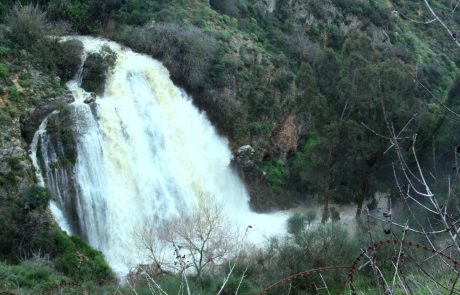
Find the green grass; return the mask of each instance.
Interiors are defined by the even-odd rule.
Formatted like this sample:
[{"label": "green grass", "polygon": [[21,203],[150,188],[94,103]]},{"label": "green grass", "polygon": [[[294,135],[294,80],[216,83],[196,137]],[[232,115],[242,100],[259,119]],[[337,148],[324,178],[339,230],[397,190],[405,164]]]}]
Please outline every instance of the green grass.
[{"label": "green grass", "polygon": [[2,262],[0,262],[0,291],[18,292],[19,294],[34,293],[38,293],[56,284],[72,281],[71,279],[58,273],[52,266],[50,262],[45,260],[41,261],[37,260],[37,261],[30,260],[17,265],[13,265]]}]

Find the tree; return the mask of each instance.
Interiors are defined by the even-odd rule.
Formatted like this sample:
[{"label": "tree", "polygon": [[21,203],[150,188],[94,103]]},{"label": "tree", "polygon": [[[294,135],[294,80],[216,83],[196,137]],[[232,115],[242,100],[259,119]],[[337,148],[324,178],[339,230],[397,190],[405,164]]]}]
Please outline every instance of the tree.
[{"label": "tree", "polygon": [[[159,226],[152,220],[148,220],[143,228],[135,234],[141,248],[147,252],[151,267],[150,269],[157,273],[178,272],[184,272],[191,269],[194,275],[200,280],[205,273],[216,273],[223,264],[229,260],[236,257],[238,248],[242,237],[237,235],[237,231],[233,228],[223,214],[220,206],[203,201],[191,213],[183,212],[177,217],[165,222]],[[175,257],[169,256],[173,247]]]},{"label": "tree", "polygon": [[[409,1],[409,5],[400,2],[395,8],[394,12],[401,16],[404,19],[408,21],[419,25],[421,24],[425,25],[436,24],[440,25],[439,29],[445,31],[448,37],[456,46],[460,47],[460,43],[457,36],[458,26],[458,20],[455,16],[455,11],[459,8],[460,2],[456,1],[448,1],[451,3],[450,7],[444,4],[438,3],[434,6],[430,4],[436,1],[423,0],[425,10],[421,8],[421,6],[415,6]],[[405,5],[409,10],[404,9]]]},{"label": "tree", "polygon": [[[348,55],[340,67],[332,52],[327,50],[316,59],[315,64],[318,75],[326,75],[320,78],[319,83],[322,94],[310,98],[310,109],[318,139],[316,144],[310,151],[310,177],[316,190],[324,204],[323,222],[328,219],[328,202],[332,198],[340,202],[348,202],[352,200],[357,203],[357,216],[361,211],[364,201],[375,189],[373,183],[378,174],[389,167],[384,159],[388,146],[387,139],[383,136],[374,136],[385,134],[389,123],[395,128],[402,130],[402,134],[419,131],[424,122],[424,102],[417,98],[413,80],[405,65],[395,59],[382,60],[382,54],[371,46],[360,46],[364,44],[371,44],[370,39],[365,35],[353,33],[346,40],[344,50]],[[403,128],[408,122],[414,120],[407,128]],[[386,177],[381,177],[378,181],[384,181]],[[333,84],[337,86],[327,87]]]}]

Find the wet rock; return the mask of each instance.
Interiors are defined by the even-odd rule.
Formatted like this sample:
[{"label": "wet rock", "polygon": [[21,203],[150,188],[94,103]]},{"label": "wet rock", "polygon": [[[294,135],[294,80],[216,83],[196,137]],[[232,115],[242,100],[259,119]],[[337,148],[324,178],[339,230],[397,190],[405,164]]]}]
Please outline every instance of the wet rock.
[{"label": "wet rock", "polygon": [[266,178],[266,174],[264,171],[257,167],[256,163],[257,159],[257,151],[250,145],[244,145],[239,147],[235,153],[235,159],[234,164],[239,175],[244,181],[246,185],[246,188],[250,196],[250,205],[252,209],[257,212],[267,212],[279,208],[279,204],[275,200],[275,193],[268,184]]},{"label": "wet rock", "polygon": [[91,103],[90,105],[90,109],[92,113],[92,114],[97,121],[99,118],[98,105],[95,103]]},{"label": "wet rock", "polygon": [[85,105],[86,104],[91,104],[95,102],[96,100],[96,95],[95,93],[91,93],[91,95],[87,98],[84,100]]},{"label": "wet rock", "polygon": [[239,147],[237,151],[236,160],[238,164],[242,169],[246,169],[250,168],[254,165],[254,161],[255,151],[250,145],[246,145]]},{"label": "wet rock", "polygon": [[20,127],[22,136],[28,144],[30,144],[36,131],[43,120],[52,112],[60,107],[70,103],[74,101],[73,97],[70,93],[60,96],[48,98],[42,101],[35,107],[30,108],[24,112],[20,119]]}]

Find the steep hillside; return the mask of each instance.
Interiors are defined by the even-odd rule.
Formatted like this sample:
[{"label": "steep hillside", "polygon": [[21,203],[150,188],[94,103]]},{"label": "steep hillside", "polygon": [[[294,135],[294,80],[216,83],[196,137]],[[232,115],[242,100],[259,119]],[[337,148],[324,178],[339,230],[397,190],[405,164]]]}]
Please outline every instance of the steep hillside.
[{"label": "steep hillside", "polygon": [[[414,148],[431,178],[429,182],[441,186],[437,179],[450,179],[460,144],[459,116],[460,110],[460,45],[456,35],[460,24],[460,8],[456,1],[360,0],[169,0],[153,1],[131,0],[62,0],[18,1],[7,0],[0,4],[0,223],[9,229],[0,233],[0,260],[17,263],[42,251],[50,255],[54,265],[43,272],[62,272],[54,283],[72,280],[106,282],[113,278],[100,253],[86,246],[79,238],[69,237],[58,229],[46,204],[51,196],[33,185],[37,183],[28,148],[41,121],[55,110],[64,111],[73,98],[64,84],[77,74],[81,61],[82,44],[72,41],[60,42],[58,36],[75,34],[96,36],[110,39],[161,61],[169,71],[173,81],[192,96],[194,104],[207,115],[222,136],[228,138],[234,157],[233,165],[247,185],[253,211],[266,212],[314,203],[323,206],[322,222],[336,219],[338,213],[328,206],[333,203],[357,206],[358,215],[367,202],[371,204],[376,192],[386,191],[396,203],[400,200],[394,184],[394,175],[406,172],[394,168],[393,163],[398,159],[388,137],[395,136],[401,140],[401,154],[409,154],[415,133],[418,139]],[[112,62],[96,54],[88,58],[83,71],[83,88],[100,95]],[[75,159],[71,138],[55,166],[72,169]],[[286,275],[305,266],[323,265],[327,257],[321,257],[318,261],[286,266],[281,272]],[[65,120],[54,124],[56,135],[69,136]],[[253,268],[253,283],[266,283],[278,274],[261,278]],[[343,237],[344,252],[353,253],[358,247]],[[342,231],[332,228],[315,234],[324,236]],[[11,280],[0,287],[11,290]],[[46,280],[40,291],[53,284]],[[286,249],[280,244],[277,249],[279,255]],[[6,267],[0,262],[0,277]],[[84,277],[88,268],[94,276]],[[442,197],[449,193],[443,188]],[[270,267],[261,262],[261,268]]]}]

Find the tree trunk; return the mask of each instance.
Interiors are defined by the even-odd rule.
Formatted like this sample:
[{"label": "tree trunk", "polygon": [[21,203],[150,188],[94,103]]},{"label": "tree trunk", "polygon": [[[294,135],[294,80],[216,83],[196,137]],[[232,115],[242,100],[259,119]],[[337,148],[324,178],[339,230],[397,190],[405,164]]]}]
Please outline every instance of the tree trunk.
[{"label": "tree trunk", "polygon": [[363,180],[361,187],[361,193],[358,197],[357,204],[357,208],[356,217],[359,217],[362,211],[363,207],[363,203],[369,193],[369,182],[368,177],[365,177]]},{"label": "tree trunk", "polygon": [[328,193],[325,199],[325,202],[322,214],[322,218],[321,222],[322,224],[326,223],[329,217],[329,207],[328,209],[329,201],[329,196]]}]

